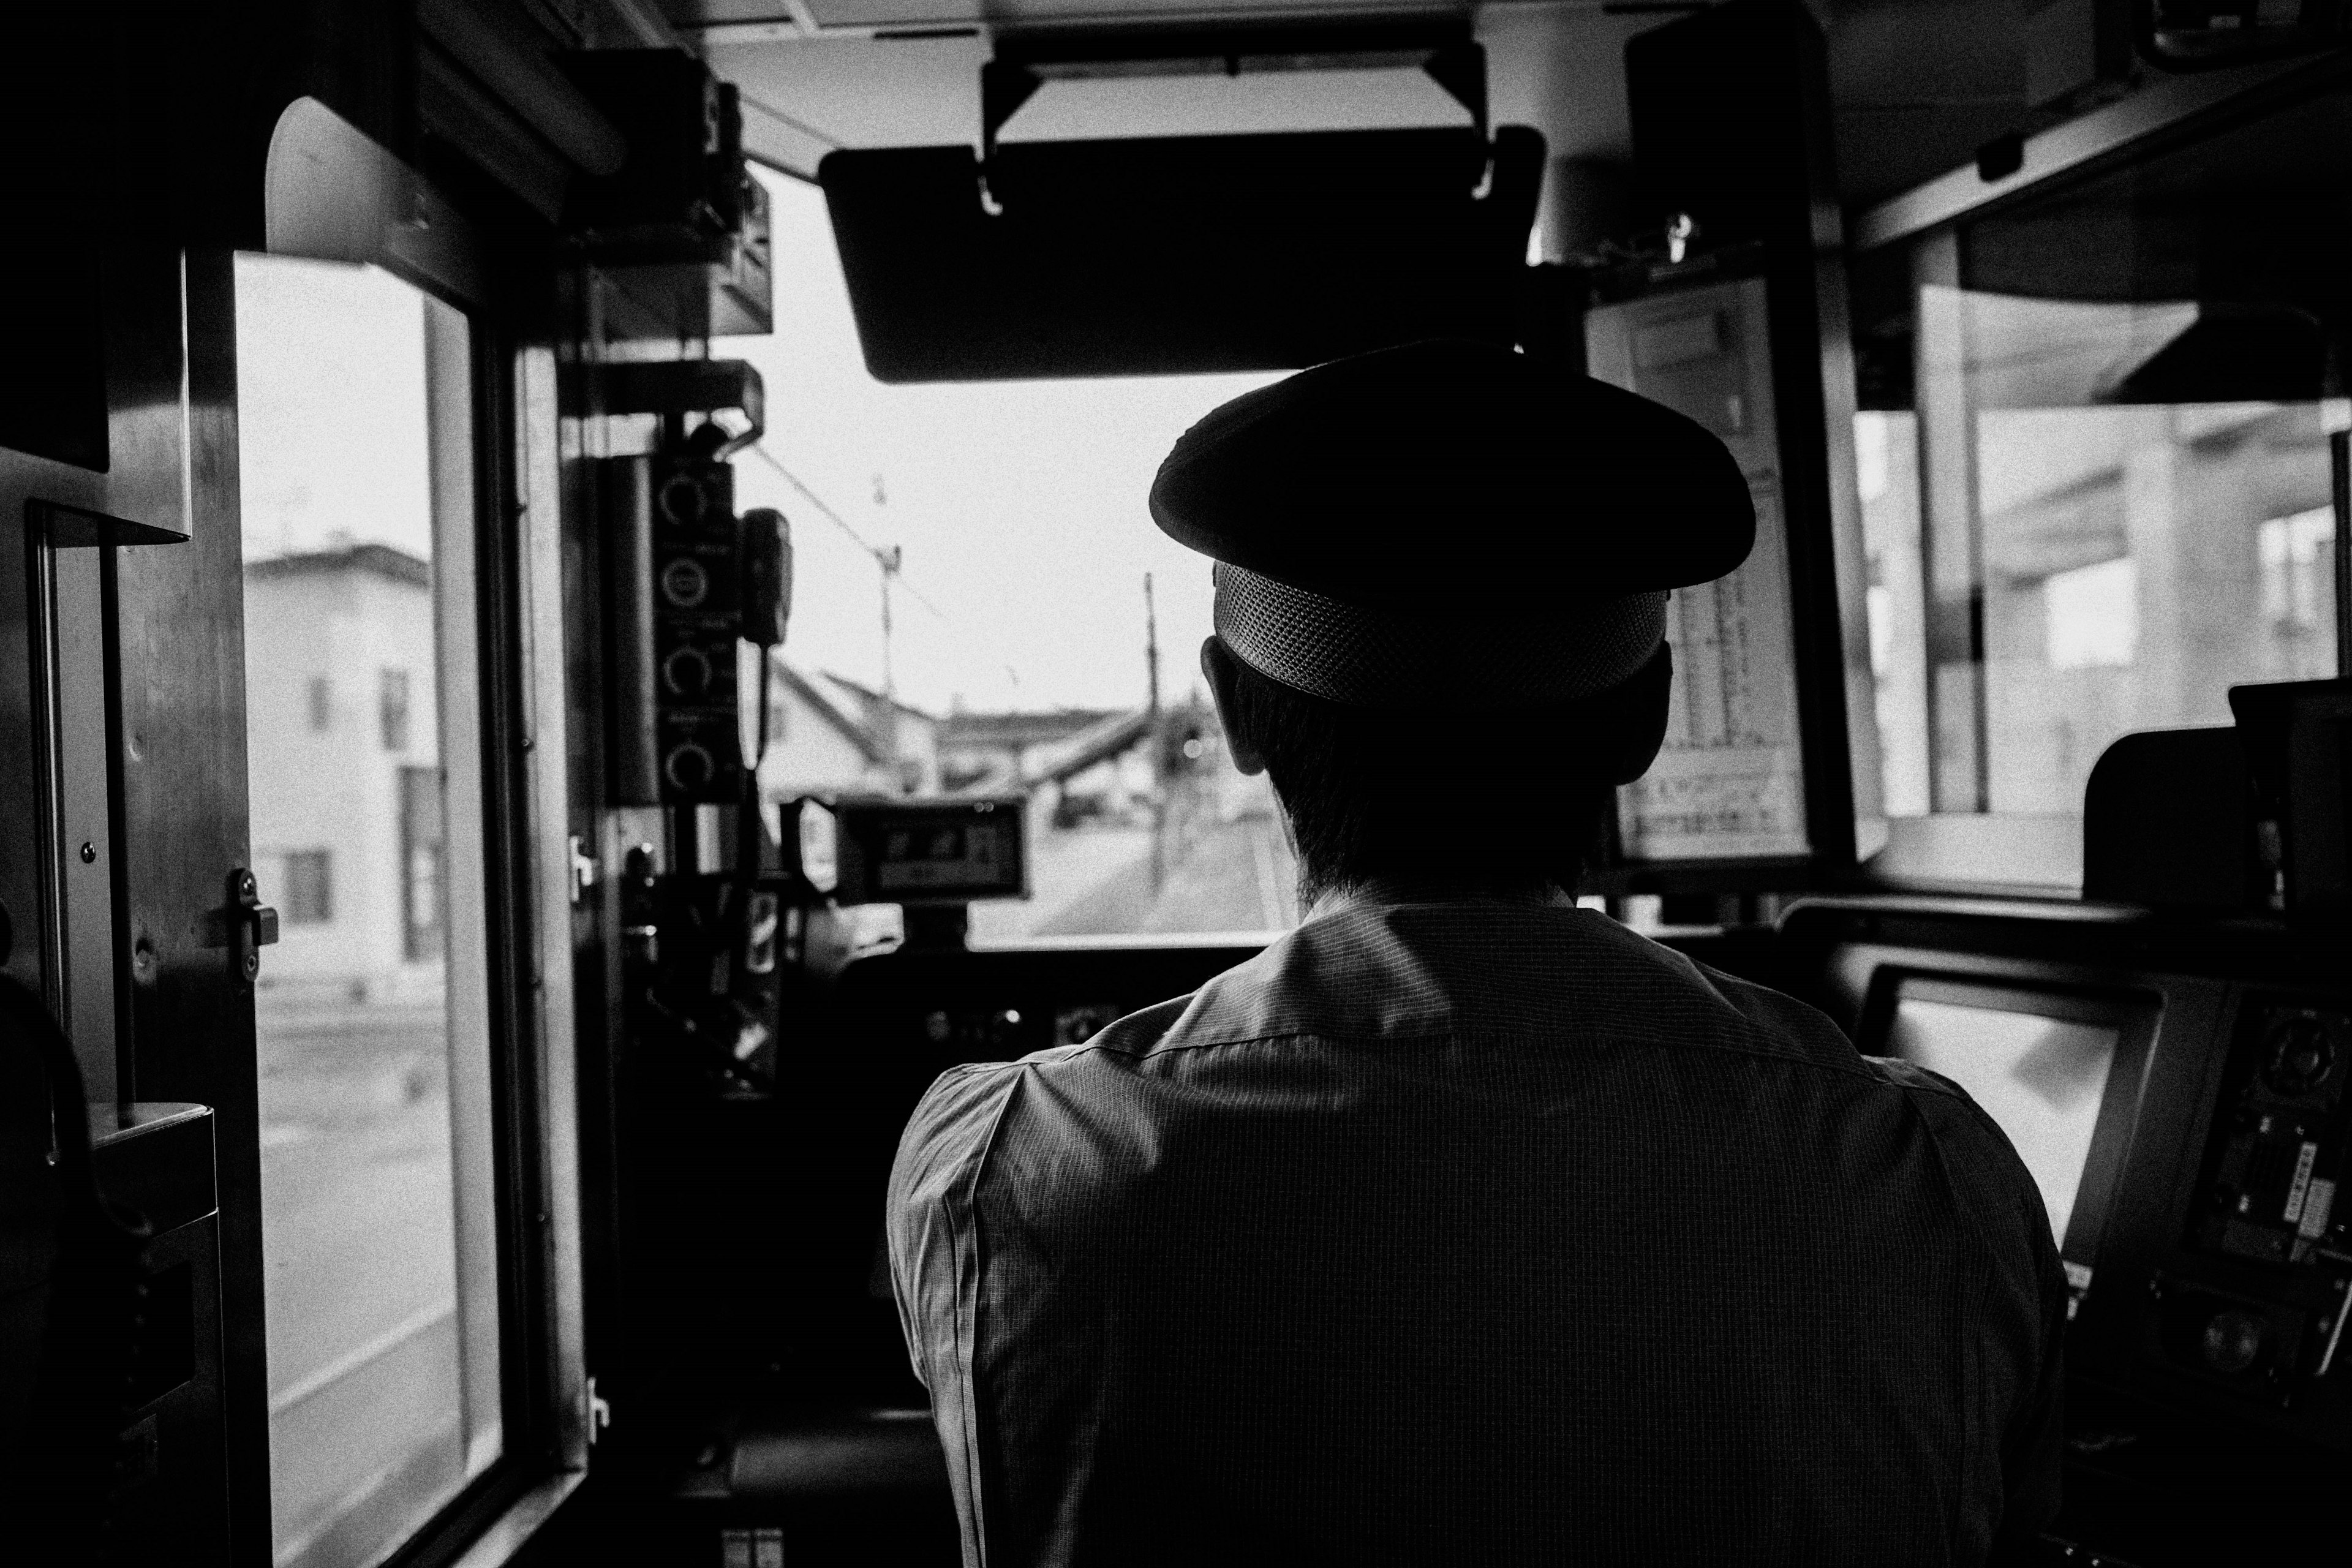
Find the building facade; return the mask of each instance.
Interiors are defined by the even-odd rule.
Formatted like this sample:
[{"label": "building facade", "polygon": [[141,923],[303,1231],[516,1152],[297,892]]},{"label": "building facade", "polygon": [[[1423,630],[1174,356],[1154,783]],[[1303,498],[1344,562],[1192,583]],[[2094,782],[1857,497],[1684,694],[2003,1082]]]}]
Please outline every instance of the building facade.
[{"label": "building facade", "polygon": [[252,770],[253,862],[263,901],[278,910],[281,938],[263,968],[264,985],[331,989],[362,1001],[438,995],[445,952],[445,840],[431,567],[423,560],[382,543],[250,561],[245,571],[248,728],[268,765]]}]

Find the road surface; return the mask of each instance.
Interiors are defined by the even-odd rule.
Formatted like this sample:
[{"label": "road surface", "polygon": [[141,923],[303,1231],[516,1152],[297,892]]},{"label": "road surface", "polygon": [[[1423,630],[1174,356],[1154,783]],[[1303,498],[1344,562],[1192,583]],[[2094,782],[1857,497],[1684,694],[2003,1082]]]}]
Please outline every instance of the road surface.
[{"label": "road surface", "polygon": [[463,1401],[445,1019],[440,1006],[298,1000],[263,990],[256,1011],[261,1062],[262,1164],[275,1552],[280,1568],[312,1568],[373,1558],[380,1544],[420,1522],[461,1484],[464,1469]]}]

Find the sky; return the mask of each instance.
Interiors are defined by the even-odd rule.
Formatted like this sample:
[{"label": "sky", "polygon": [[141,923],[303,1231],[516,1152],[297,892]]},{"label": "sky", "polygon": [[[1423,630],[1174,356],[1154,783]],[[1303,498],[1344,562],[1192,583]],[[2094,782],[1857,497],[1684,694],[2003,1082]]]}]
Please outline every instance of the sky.
[{"label": "sky", "polygon": [[[889,669],[899,698],[927,710],[1139,706],[1147,692],[1144,574],[1154,578],[1164,694],[1174,700],[1198,685],[1198,647],[1210,630],[1209,563],[1157,532],[1145,503],[1159,462],[1187,426],[1221,403],[1276,377],[1261,374],[886,387],[865,372],[822,194],[803,184],[765,174],[775,216],[775,330],[771,337],[716,340],[712,354],[752,361],[766,384],[768,451],[872,546],[903,548],[904,579],[893,597]],[[430,555],[421,295],[377,269],[268,257],[239,257],[240,437],[246,544],[252,558],[373,540]],[[785,657],[876,687],[884,676],[880,572],[873,557],[755,454],[736,458],[738,507],[776,506],[793,522],[796,597]]]},{"label": "sky", "polygon": [[[715,340],[713,356],[747,358],[761,371],[767,399],[766,448],[872,544],[903,546],[905,582],[941,614],[901,593],[893,599],[892,670],[900,698],[927,710],[1138,706],[1146,692],[1144,574],[1153,574],[1165,693],[1175,699],[1197,685],[1197,649],[1211,629],[1208,562],[1170,542],[1150,523],[1145,500],[1158,464],[1184,428],[1220,403],[1277,377],[1265,374],[886,386],[866,374],[821,193],[765,171],[775,223],[775,332],[767,338]],[[737,458],[738,507],[775,506],[793,521],[798,581],[786,658],[874,684],[883,670],[878,570],[870,557],[755,456]]]},{"label": "sky", "polygon": [[431,550],[423,295],[376,268],[244,253],[236,257],[239,449],[242,527],[247,558],[325,549],[353,541],[385,542],[424,558]]}]

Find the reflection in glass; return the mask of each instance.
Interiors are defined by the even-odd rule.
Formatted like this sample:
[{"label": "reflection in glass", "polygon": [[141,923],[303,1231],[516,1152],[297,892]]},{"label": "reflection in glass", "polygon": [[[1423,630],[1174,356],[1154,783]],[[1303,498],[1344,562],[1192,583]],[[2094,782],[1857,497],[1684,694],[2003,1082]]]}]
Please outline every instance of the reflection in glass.
[{"label": "reflection in glass", "polygon": [[1930,763],[1924,652],[1924,591],[1916,416],[1909,412],[1866,411],[1856,416],[1857,479],[1863,508],[1866,580],[1865,603],[1885,815],[1894,817],[1923,816],[1929,810],[1928,772]]},{"label": "reflection in glass", "polygon": [[2352,209],[2336,196],[2352,170],[2352,92],[2334,83],[2130,157],[1860,256],[1853,268],[1861,413],[1856,424],[1877,710],[1892,816],[1946,819],[1899,841],[1956,849],[1916,863],[1930,875],[2064,885],[2086,776],[2106,745],[2130,731],[2230,724],[2229,687],[2340,675],[2341,486],[2352,476],[2344,278],[2352,270]]},{"label": "reflection in glass", "polygon": [[1923,402],[1958,416],[1923,433],[1927,442],[1961,443],[1972,461],[1952,471],[1963,493],[1929,498],[1930,526],[1964,508],[1976,553],[1965,574],[1946,574],[1934,590],[1947,603],[1974,595],[1979,641],[1968,670],[1948,674],[1942,699],[1979,694],[1979,732],[1953,749],[1967,765],[1938,781],[1937,807],[2042,816],[2077,813],[2090,768],[2111,742],[2131,731],[2230,723],[2229,685],[2332,675],[2336,659],[2332,613],[2322,622],[2311,586],[2333,542],[2330,458],[2315,374],[2308,401],[2195,400],[2202,376],[2221,386],[2222,344],[2248,331],[2244,312],[2207,313],[2196,302],[2097,303],[2002,296],[1931,287],[1922,289],[1920,364]]},{"label": "reflection in glass", "polygon": [[248,255],[238,258],[239,429],[246,564],[247,701],[253,855],[264,898],[283,912],[282,941],[265,953],[257,997],[275,1559],[281,1565],[369,1564],[383,1559],[498,1455],[499,1439],[479,827],[481,817],[472,595],[467,326],[462,315],[373,270]]}]

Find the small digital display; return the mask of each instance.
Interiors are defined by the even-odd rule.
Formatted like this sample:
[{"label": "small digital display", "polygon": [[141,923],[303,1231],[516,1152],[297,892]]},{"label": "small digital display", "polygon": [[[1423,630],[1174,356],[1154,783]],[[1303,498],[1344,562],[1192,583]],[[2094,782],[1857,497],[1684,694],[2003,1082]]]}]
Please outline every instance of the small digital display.
[{"label": "small digital display", "polygon": [[2081,1021],[2028,1012],[1904,994],[1896,1001],[1886,1053],[1953,1079],[2000,1126],[2040,1189],[2056,1242],[2064,1243],[2121,1033],[2119,1024]]},{"label": "small digital display", "polygon": [[1028,898],[1024,801],[1018,797],[854,799],[838,803],[838,876],[835,894],[843,903],[958,904],[984,900]]},{"label": "small digital display", "polygon": [[875,876],[875,888],[882,892],[994,885],[1005,876],[1013,860],[1007,845],[1007,830],[1017,826],[1011,821],[924,824],[887,829],[882,834]]}]

